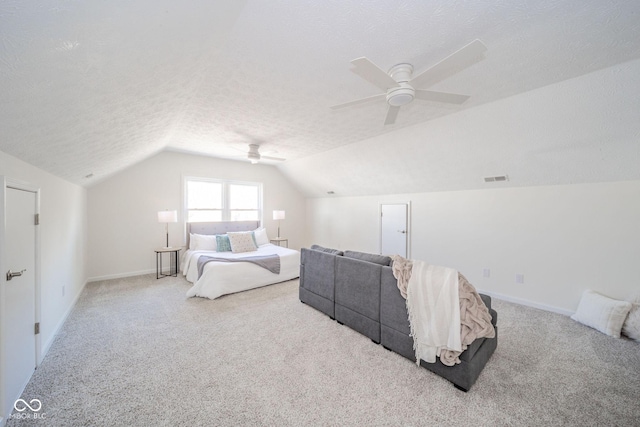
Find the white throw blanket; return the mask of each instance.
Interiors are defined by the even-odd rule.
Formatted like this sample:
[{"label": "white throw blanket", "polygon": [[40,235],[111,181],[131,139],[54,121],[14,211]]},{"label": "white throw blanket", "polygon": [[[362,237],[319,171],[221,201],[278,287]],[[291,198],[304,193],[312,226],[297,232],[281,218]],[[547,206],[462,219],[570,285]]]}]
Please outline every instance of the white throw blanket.
[{"label": "white throw blanket", "polygon": [[414,260],[410,279],[408,283],[406,300],[417,363],[419,364],[421,359],[429,363],[434,363],[442,350],[462,351],[460,331],[460,307],[458,287],[458,272],[450,268],[431,265],[421,261]]}]

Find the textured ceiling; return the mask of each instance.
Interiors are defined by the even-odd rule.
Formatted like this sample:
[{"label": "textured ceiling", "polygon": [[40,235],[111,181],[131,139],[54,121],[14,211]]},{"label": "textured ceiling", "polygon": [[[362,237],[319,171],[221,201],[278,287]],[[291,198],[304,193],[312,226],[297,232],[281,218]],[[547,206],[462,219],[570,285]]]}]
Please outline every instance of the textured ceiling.
[{"label": "textured ceiling", "polygon": [[[249,143],[262,144],[262,153],[289,159],[285,165],[336,149],[529,91],[640,58],[640,1],[571,1],[543,0],[531,1],[437,1],[429,0],[352,2],[338,1],[137,0],[129,1],[3,0],[0,4],[0,150],[75,183],[88,186],[165,149],[232,158],[241,158]],[[412,63],[417,74],[476,38],[482,40],[488,49],[484,60],[430,88],[472,96],[462,107],[416,101],[402,108],[395,125],[384,126],[385,102],[335,111],[329,106],[380,93],[378,89],[349,71],[351,60],[364,55],[384,69],[402,62]],[[550,148],[529,146],[527,152]]]}]

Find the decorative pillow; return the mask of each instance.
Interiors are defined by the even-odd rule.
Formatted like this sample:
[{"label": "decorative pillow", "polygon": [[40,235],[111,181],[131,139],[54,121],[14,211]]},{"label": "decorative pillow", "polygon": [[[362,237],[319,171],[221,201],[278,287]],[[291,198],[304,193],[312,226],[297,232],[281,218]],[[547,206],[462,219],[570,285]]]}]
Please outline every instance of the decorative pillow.
[{"label": "decorative pillow", "polygon": [[232,252],[235,253],[249,252],[256,251],[257,247],[254,241],[252,232],[229,232],[228,236],[230,243]]},{"label": "decorative pillow", "polygon": [[622,334],[636,341],[640,341],[640,292],[634,298],[630,298],[629,301],[632,305],[632,307],[622,327]]},{"label": "decorative pillow", "polygon": [[229,236],[227,235],[215,235],[216,239],[217,249],[216,247],[217,252],[228,252],[232,250],[231,248]]},{"label": "decorative pillow", "polygon": [[199,250],[216,251],[217,245],[216,236],[211,235],[190,234],[190,250]]},{"label": "decorative pillow", "polygon": [[619,338],[622,326],[632,306],[631,302],[615,300],[602,295],[590,290],[586,290],[583,294],[576,313],[570,317],[576,321],[613,337]]},{"label": "decorative pillow", "polygon": [[259,228],[253,231],[253,233],[255,242],[257,246],[260,246],[269,243],[269,239],[265,228]]}]

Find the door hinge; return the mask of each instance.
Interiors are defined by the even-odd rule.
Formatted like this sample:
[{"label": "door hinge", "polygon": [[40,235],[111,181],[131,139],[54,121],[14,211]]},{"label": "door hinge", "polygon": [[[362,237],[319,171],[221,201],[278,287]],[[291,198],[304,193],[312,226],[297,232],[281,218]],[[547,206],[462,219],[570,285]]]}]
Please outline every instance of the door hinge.
[{"label": "door hinge", "polygon": [[39,225],[39,214],[35,214],[34,217],[34,223],[35,225]]},{"label": "door hinge", "polygon": [[38,322],[39,323],[35,323],[34,328],[34,334],[37,335],[40,333],[40,323]]}]

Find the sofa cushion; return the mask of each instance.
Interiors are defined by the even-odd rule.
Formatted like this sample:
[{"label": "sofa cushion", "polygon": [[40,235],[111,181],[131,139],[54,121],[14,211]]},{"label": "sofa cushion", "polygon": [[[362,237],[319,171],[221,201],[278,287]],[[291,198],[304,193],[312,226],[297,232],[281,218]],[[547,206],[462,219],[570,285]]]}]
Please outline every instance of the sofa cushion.
[{"label": "sofa cushion", "polygon": [[336,249],[326,248],[315,244],[311,246],[311,249],[318,251],[327,253],[335,255],[342,256],[344,252]]},{"label": "sofa cushion", "polygon": [[438,359],[433,363],[420,362],[421,366],[441,376],[456,385],[456,387],[464,391],[468,391],[475,382],[489,359],[497,347],[498,331],[496,327],[496,337],[492,339],[484,339],[481,346],[476,352],[473,358],[469,361],[461,361],[461,363],[453,366],[446,366]]},{"label": "sofa cushion", "polygon": [[301,253],[300,286],[318,295],[334,302],[335,262],[336,256],[330,253],[302,248]]},{"label": "sofa cushion", "polygon": [[378,344],[380,343],[380,323],[376,320],[372,319],[353,310],[348,307],[335,303],[335,320],[344,325],[369,338],[373,341]]},{"label": "sofa cushion", "polygon": [[406,301],[402,296],[397,286],[397,281],[393,275],[392,267],[382,267],[381,282],[380,323],[390,328],[403,334],[410,335],[410,324],[408,318],[408,314],[406,306]]},{"label": "sofa cushion", "polygon": [[335,315],[335,306],[334,301],[323,297],[316,294],[300,286],[299,289],[299,297],[300,301],[324,313],[330,317],[330,318],[334,319]]},{"label": "sofa cushion", "polygon": [[379,323],[380,315],[380,278],[382,266],[362,262],[355,259],[342,257],[335,257],[336,262],[335,279],[335,303],[346,307],[355,312],[365,316]]},{"label": "sofa cushion", "polygon": [[366,253],[354,251],[346,250],[348,251],[344,251],[344,256],[350,258],[356,259],[385,266],[391,266],[391,258],[387,256]]}]

